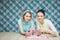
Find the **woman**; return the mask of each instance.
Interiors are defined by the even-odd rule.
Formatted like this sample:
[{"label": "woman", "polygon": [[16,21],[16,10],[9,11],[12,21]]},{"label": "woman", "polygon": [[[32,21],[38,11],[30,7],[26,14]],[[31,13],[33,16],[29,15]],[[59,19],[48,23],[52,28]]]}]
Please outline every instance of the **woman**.
[{"label": "woman", "polygon": [[34,30],[34,25],[32,19],[32,14],[28,9],[27,12],[26,10],[22,16],[23,17],[19,19],[18,22],[20,31],[22,35],[29,36],[33,34]]},{"label": "woman", "polygon": [[37,29],[38,27],[37,35],[45,34],[49,34],[53,36],[58,36],[58,33],[52,22],[49,20],[44,18],[45,14],[44,10],[41,9],[40,11],[39,9],[36,15],[36,19]]}]

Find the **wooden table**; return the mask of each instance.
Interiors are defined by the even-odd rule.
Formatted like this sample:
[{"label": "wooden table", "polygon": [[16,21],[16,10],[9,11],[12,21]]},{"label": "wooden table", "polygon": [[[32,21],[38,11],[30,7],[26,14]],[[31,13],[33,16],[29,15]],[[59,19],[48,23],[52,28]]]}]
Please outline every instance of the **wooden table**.
[{"label": "wooden table", "polygon": [[26,37],[19,34],[20,33],[12,32],[0,32],[0,40],[60,40],[60,36],[58,37],[49,37],[49,39],[39,38],[26,38]]}]

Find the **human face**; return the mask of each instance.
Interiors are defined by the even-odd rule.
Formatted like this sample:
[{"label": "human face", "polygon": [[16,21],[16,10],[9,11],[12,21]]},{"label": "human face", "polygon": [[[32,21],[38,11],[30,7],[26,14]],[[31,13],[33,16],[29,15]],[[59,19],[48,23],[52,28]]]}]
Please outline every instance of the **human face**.
[{"label": "human face", "polygon": [[30,20],[31,20],[31,14],[30,13],[26,13],[24,16],[24,21],[27,22]]},{"label": "human face", "polygon": [[36,17],[38,21],[38,22],[43,23],[44,21],[44,14],[42,12],[38,12],[36,16]]}]

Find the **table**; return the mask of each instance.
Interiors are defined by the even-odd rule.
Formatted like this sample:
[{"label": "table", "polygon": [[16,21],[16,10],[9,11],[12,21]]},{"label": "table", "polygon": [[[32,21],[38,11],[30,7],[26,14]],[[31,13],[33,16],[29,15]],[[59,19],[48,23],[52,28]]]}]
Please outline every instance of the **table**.
[{"label": "table", "polygon": [[[27,38],[24,36],[18,33],[14,32],[0,32],[0,40],[44,40],[42,39],[47,40],[43,38],[44,39],[38,38]],[[60,36],[56,37],[49,37],[49,40],[60,40]]]}]

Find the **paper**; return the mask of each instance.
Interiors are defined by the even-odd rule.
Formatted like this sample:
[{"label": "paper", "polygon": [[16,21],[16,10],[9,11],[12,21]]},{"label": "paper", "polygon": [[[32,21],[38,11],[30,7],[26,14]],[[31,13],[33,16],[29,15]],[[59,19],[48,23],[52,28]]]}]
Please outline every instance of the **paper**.
[{"label": "paper", "polygon": [[49,38],[47,36],[42,34],[42,35],[39,36],[35,35],[28,36],[27,38]]}]

